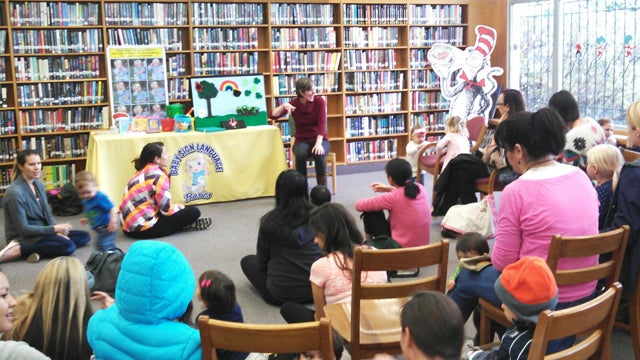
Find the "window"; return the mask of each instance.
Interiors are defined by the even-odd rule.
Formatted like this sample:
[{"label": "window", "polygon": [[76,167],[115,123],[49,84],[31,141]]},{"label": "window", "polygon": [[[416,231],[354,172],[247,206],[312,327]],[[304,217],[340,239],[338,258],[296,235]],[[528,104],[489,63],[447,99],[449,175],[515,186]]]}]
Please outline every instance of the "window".
[{"label": "window", "polygon": [[640,28],[636,20],[640,15],[640,0],[615,1],[611,0],[587,0],[525,1],[511,0],[510,11],[510,41],[509,86],[522,90],[529,109],[534,110],[546,105],[550,95],[561,89],[566,89],[576,96],[582,115],[595,118],[610,117],[616,125],[624,126],[626,108],[634,101],[640,99]]}]

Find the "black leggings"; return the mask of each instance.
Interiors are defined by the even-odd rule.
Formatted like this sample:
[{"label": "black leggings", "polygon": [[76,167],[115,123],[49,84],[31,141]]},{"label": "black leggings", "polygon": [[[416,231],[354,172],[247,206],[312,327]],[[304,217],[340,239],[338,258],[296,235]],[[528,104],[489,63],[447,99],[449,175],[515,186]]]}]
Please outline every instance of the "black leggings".
[{"label": "black leggings", "polygon": [[310,322],[315,321],[315,311],[303,305],[291,302],[287,302],[281,307],[280,312],[284,320],[288,323],[295,323]]},{"label": "black leggings", "polygon": [[247,255],[241,259],[241,267],[243,272],[247,278],[256,289],[264,301],[272,305],[279,306],[283,304],[283,302],[272,295],[267,288],[266,281],[267,283],[267,272],[261,269],[258,263],[258,255]]},{"label": "black leggings", "polygon": [[135,239],[151,239],[163,237],[182,231],[187,226],[195,222],[200,216],[200,210],[196,207],[187,207],[169,216],[159,215],[158,221],[150,228],[143,231],[124,232],[125,235]]},{"label": "black leggings", "polygon": [[454,168],[449,169],[451,172],[444,190],[444,198],[440,204],[435,204],[434,215],[438,216],[445,215],[450,207],[457,204],[469,204],[477,201],[475,186],[475,181],[478,179],[488,177],[489,175],[486,164],[480,162],[461,162],[448,164]]}]

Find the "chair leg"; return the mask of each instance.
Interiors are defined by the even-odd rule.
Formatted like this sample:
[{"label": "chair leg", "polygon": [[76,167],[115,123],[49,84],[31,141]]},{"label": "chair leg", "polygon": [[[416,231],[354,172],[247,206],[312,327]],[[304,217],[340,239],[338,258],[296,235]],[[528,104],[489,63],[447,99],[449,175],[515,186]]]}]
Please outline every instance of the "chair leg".
[{"label": "chair leg", "polygon": [[630,300],[629,307],[629,320],[630,334],[632,342],[632,345],[636,360],[640,358],[640,291],[640,277],[638,277],[638,281],[636,283],[636,287],[634,291]]},{"label": "chair leg", "polygon": [[337,192],[337,167],[335,158],[335,154],[332,154],[331,168],[332,186],[332,193],[334,196]]}]

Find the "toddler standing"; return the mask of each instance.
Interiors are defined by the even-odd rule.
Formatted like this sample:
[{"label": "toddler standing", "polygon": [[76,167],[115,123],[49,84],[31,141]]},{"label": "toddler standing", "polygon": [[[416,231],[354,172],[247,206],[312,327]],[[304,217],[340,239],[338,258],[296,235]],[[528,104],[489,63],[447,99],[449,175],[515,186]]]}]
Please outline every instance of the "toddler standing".
[{"label": "toddler standing", "polygon": [[[220,271],[212,270],[208,270],[200,275],[197,285],[197,296],[204,304],[205,310],[198,314],[198,317],[205,315],[212,319],[240,323],[244,323],[243,318],[242,311],[236,300],[236,296],[235,285],[229,277]],[[246,353],[229,351],[216,348],[217,358],[221,360],[241,360],[246,358],[248,354]]]},{"label": "toddler standing", "polygon": [[450,116],[445,121],[445,127],[446,135],[436,144],[436,150],[438,154],[443,154],[446,148],[446,153],[441,171],[443,171],[451,159],[462,153],[470,153],[470,145],[468,136],[468,132],[466,128],[465,123],[459,116]]},{"label": "toddler standing", "polygon": [[612,145],[608,144],[601,144],[593,147],[587,153],[587,165],[586,169],[590,179],[594,180],[599,202],[599,230],[603,229],[609,207],[613,198],[613,193],[617,180],[618,175],[621,170],[624,160],[619,149]]},{"label": "toddler standing", "polygon": [[[419,155],[424,148],[430,143],[425,141],[426,135],[426,130],[420,125],[417,124],[412,127],[411,132],[411,140],[406,146],[406,160],[411,164],[413,177],[412,179],[415,183],[418,175],[418,161]],[[421,176],[421,182],[424,186],[424,182]]]},{"label": "toddler standing", "polygon": [[80,224],[85,225],[90,224],[97,234],[95,245],[96,250],[108,250],[116,248],[115,243],[116,232],[118,227],[117,209],[110,200],[107,195],[98,190],[94,176],[90,172],[82,171],[76,175],[75,184],[84,209],[84,216],[80,220]]}]

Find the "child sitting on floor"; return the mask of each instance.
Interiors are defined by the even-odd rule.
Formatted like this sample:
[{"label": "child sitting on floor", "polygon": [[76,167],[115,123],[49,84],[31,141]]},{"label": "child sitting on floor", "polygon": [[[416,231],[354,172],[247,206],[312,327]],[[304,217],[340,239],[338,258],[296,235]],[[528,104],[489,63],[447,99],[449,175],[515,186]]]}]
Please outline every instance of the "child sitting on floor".
[{"label": "child sitting on floor", "polygon": [[524,257],[516,262],[505,267],[502,273],[495,283],[494,287],[497,295],[503,303],[502,308],[506,317],[513,325],[509,327],[502,337],[500,346],[488,351],[483,351],[467,342],[467,349],[463,351],[463,360],[505,359],[514,360],[527,359],[528,353],[540,312],[547,310],[554,310],[558,300],[558,288],[554,276],[545,261],[538,257]]},{"label": "child sitting on floor", "polygon": [[485,267],[491,264],[489,253],[490,250],[487,239],[479,233],[475,232],[467,232],[460,237],[456,245],[456,253],[460,262],[456,269],[456,272],[448,279],[447,286],[447,291],[451,290],[455,287],[456,279],[462,268],[465,268],[474,271],[481,271]]},{"label": "child sitting on floor", "polygon": [[[197,285],[197,296],[204,304],[205,310],[200,313],[197,317],[205,315],[212,319],[241,323],[244,323],[243,318],[242,311],[236,300],[236,296],[235,285],[229,277],[220,271],[212,270],[208,270],[200,275]],[[223,360],[242,360],[246,358],[248,354],[246,353],[229,351],[221,349],[216,349],[218,359]]]},{"label": "child sitting on floor", "polygon": [[595,185],[598,196],[599,204],[599,228],[601,231],[604,227],[606,216],[613,198],[614,190],[618,176],[624,162],[622,155],[619,149],[612,145],[606,144],[601,144],[593,147],[587,153],[587,164],[586,171],[590,178],[595,181]]},{"label": "child sitting on floor", "polygon": [[[406,146],[406,160],[411,164],[412,170],[412,180],[415,182],[418,176],[418,167],[419,155],[422,150],[430,143],[425,140],[426,136],[426,132],[425,128],[416,123],[411,129],[411,140]],[[424,185],[424,180],[421,176],[421,179],[420,183]]]}]

